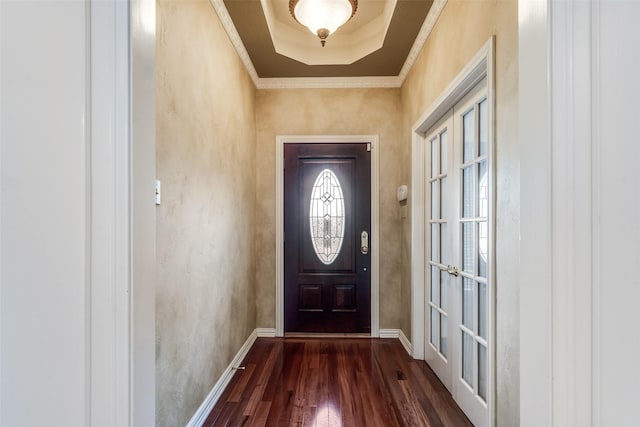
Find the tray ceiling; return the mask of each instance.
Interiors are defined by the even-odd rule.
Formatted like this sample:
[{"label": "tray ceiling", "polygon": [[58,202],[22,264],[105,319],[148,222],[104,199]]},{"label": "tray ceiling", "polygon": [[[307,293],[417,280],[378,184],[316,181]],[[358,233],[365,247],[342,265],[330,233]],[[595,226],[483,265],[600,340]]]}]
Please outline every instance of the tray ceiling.
[{"label": "tray ceiling", "polygon": [[332,77],[371,77],[398,76],[433,4],[433,0],[360,0],[355,17],[329,37],[325,48],[321,47],[319,40],[304,27],[293,20],[288,11],[288,0],[224,0],[224,4],[259,78]]}]

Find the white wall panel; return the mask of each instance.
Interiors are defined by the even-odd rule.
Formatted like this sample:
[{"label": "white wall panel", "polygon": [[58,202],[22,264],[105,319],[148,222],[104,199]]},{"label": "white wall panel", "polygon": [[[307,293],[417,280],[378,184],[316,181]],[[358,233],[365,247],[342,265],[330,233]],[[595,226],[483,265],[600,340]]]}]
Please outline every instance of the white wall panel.
[{"label": "white wall panel", "polygon": [[[153,426],[155,422],[154,350],[155,346],[153,275],[155,215],[154,211],[155,137],[154,107],[155,9],[153,0],[99,1],[0,1],[0,279],[0,426]],[[132,97],[132,74],[136,75],[137,93]]]},{"label": "white wall panel", "polygon": [[[522,149],[521,306],[521,425],[582,426],[629,426],[638,424],[636,405],[640,378],[640,342],[637,338],[637,328],[640,323],[640,281],[635,267],[640,264],[638,212],[640,208],[636,162],[640,155],[637,126],[640,121],[637,105],[640,98],[640,61],[635,53],[640,42],[636,23],[640,15],[640,3],[624,1],[550,2],[544,16],[535,12],[544,5],[536,1],[520,0],[520,137]],[[529,29],[534,29],[538,36],[531,39]],[[545,93],[550,99],[540,102]]]},{"label": "white wall panel", "polygon": [[547,47],[548,40],[547,33],[548,3],[534,0],[520,0],[518,5],[519,21],[519,129],[521,172],[520,210],[521,214],[520,243],[520,421],[523,427],[549,426],[551,422],[551,367],[550,363],[551,325],[551,239],[549,234],[551,217],[550,186],[550,145],[548,141],[549,123],[547,74],[548,70]]},{"label": "white wall panel", "polygon": [[640,277],[636,267],[640,265],[640,193],[637,161],[640,157],[640,110],[638,106],[640,99],[640,59],[637,54],[640,41],[637,22],[640,17],[640,2],[603,1],[594,4],[594,41],[597,47],[594,64],[594,84],[597,98],[594,102],[594,117],[598,150],[595,160],[597,173],[594,177],[594,186],[599,198],[594,206],[599,247],[598,269],[594,271],[599,289],[599,299],[596,303],[594,321],[598,340],[594,349],[597,374],[595,394],[599,411],[596,421],[599,425],[625,426],[638,425],[640,419],[637,408],[640,379],[640,341],[637,336],[640,323]]},{"label": "white wall panel", "polygon": [[82,2],[33,2],[1,1],[1,10],[1,194],[1,305],[0,424],[4,426],[42,426],[47,425],[82,426],[87,424],[87,348],[87,273],[87,184],[87,161],[86,108],[87,96],[86,4]]}]

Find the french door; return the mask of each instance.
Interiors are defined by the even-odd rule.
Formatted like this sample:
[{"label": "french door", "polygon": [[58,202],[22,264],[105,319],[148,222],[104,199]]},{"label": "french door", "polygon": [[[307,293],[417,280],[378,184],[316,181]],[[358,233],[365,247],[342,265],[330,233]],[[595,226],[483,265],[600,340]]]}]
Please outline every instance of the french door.
[{"label": "french door", "polygon": [[426,310],[427,328],[425,359],[448,389],[452,392],[452,354],[448,338],[452,335],[450,331],[453,326],[454,317],[451,311],[452,305],[448,300],[450,284],[448,270],[453,258],[451,232],[451,208],[450,183],[455,177],[451,173],[452,145],[449,140],[453,133],[453,116],[449,114],[435,125],[427,136],[426,165],[429,171],[427,187],[428,197],[424,200],[431,200],[426,230],[430,230],[430,240],[425,252],[429,255],[426,274],[428,285]]},{"label": "french door", "polygon": [[490,189],[488,107],[486,84],[484,79],[472,90],[426,134],[425,166],[427,171],[426,200],[431,201],[426,227],[428,231],[426,273],[426,360],[452,394],[458,404],[476,426],[489,426],[488,404],[490,387],[491,322],[490,271],[493,256],[489,232],[492,212],[490,200],[493,195]]}]

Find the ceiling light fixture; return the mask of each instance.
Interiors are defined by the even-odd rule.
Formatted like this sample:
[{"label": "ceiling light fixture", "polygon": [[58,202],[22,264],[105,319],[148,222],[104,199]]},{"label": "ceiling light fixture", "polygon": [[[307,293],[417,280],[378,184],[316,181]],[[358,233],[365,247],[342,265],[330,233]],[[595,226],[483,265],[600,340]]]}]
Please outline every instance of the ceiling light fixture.
[{"label": "ceiling light fixture", "polygon": [[322,45],[324,48],[328,36],[333,33],[341,26],[347,22],[355,15],[357,8],[357,0],[289,0],[289,10],[292,16],[296,21],[305,26],[314,34],[319,37]]}]

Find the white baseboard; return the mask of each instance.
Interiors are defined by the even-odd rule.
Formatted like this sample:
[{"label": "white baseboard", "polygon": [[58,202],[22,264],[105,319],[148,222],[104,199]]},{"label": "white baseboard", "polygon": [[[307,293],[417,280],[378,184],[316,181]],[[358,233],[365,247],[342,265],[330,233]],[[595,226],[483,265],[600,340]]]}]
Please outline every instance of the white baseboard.
[{"label": "white baseboard", "polygon": [[257,328],[256,331],[257,337],[259,337],[272,338],[276,336],[276,332],[275,328]]},{"label": "white baseboard", "polygon": [[230,381],[234,373],[234,367],[237,367],[241,363],[258,336],[258,329],[255,329],[250,335],[245,342],[229,365],[223,373],[208,395],[186,426],[187,427],[201,427]]},{"label": "white baseboard", "polygon": [[379,338],[395,338],[399,339],[401,343],[407,352],[408,354],[412,356],[412,345],[410,341],[401,329],[380,329],[379,334]]},{"label": "white baseboard", "polygon": [[399,330],[399,337],[398,337],[401,343],[409,355],[412,356],[413,354],[413,349],[412,344],[408,338],[406,336],[402,330]]},{"label": "white baseboard", "polygon": [[379,338],[399,338],[399,329],[380,329],[379,332]]}]

